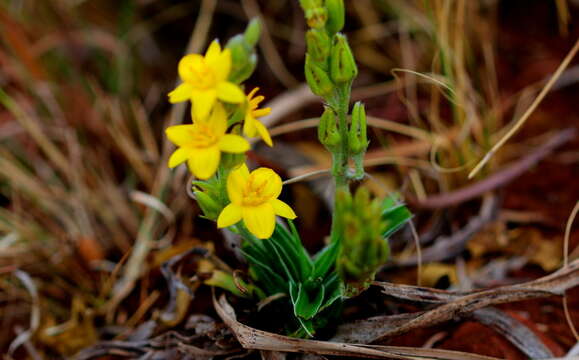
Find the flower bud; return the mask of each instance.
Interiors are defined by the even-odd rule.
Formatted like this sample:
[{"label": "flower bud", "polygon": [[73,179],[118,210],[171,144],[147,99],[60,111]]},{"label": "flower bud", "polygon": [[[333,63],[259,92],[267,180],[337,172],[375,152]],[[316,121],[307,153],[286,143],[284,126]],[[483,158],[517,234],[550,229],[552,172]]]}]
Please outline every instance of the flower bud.
[{"label": "flower bud", "polygon": [[243,35],[245,40],[250,47],[255,47],[259,39],[260,34],[261,30],[261,23],[259,19],[255,18],[250,21]]},{"label": "flower bud", "polygon": [[328,95],[333,91],[334,85],[330,79],[326,71],[319,66],[312,60],[308,54],[306,54],[305,67],[305,74],[306,80],[311,89],[314,94],[324,97]]},{"label": "flower bud", "polygon": [[339,145],[340,141],[340,135],[337,126],[336,119],[336,115],[331,108],[326,106],[324,111],[320,119],[318,127],[318,138],[321,143],[330,151],[334,149]]},{"label": "flower bud", "polygon": [[330,73],[332,80],[336,83],[348,82],[353,80],[357,75],[358,70],[352,53],[347,40],[343,34],[336,34],[334,46],[332,48],[330,59]]},{"label": "flower bud", "polygon": [[346,286],[346,294],[351,297],[366,288],[374,278],[376,271],[385,263],[389,256],[389,246],[387,240],[382,236],[386,225],[381,216],[382,211],[380,199],[371,200],[368,190],[360,186],[353,198],[346,190],[337,194],[336,216],[338,216],[343,228],[343,237],[336,264],[338,274]]},{"label": "flower bud", "polygon": [[328,18],[325,26],[328,33],[332,36],[342,30],[345,22],[345,13],[344,4],[343,0],[325,0],[325,6],[328,14]]},{"label": "flower bud", "polygon": [[310,55],[311,59],[322,65],[322,67],[326,68],[325,64],[330,52],[331,47],[331,43],[330,39],[325,31],[316,29],[308,30],[306,34],[307,53]]},{"label": "flower bud", "polygon": [[206,193],[202,191],[194,191],[195,198],[205,217],[210,220],[216,220],[223,208],[210,196]]},{"label": "flower bud", "polygon": [[309,27],[314,28],[320,28],[324,26],[326,22],[328,15],[327,11],[323,4],[323,0],[300,0],[300,4],[305,13],[305,17]]},{"label": "flower bud", "polygon": [[231,52],[231,70],[229,76],[229,81],[238,84],[249,78],[255,69],[257,62],[257,57],[255,53],[255,46],[259,38],[260,30],[261,26],[259,20],[255,19],[248,25],[244,34],[239,34],[233,37],[227,42],[226,46]]},{"label": "flower bud", "polygon": [[349,146],[350,154],[354,155],[365,152],[368,146],[367,131],[367,124],[365,108],[363,104],[359,101],[355,103],[352,111],[350,128],[349,129]]}]

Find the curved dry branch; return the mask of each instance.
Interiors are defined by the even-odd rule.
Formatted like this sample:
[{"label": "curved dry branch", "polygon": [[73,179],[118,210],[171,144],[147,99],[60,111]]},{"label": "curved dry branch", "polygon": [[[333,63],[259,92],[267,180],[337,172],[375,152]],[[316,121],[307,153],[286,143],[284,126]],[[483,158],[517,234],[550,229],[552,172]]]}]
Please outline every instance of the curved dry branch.
[{"label": "curved dry branch", "polygon": [[218,301],[214,296],[213,301],[215,309],[221,318],[231,329],[243,347],[247,349],[305,353],[325,355],[360,357],[383,359],[429,359],[452,360],[496,360],[496,358],[463,352],[435,349],[389,346],[354,344],[301,339],[289,337],[252,328],[237,321],[234,309],[222,294]]},{"label": "curved dry branch", "polygon": [[389,327],[372,341],[378,341],[385,338],[405,333],[414,329],[435,325],[452,319],[458,316],[462,316],[488,306],[556,295],[561,297],[565,291],[579,285],[579,258],[567,266],[554,273],[530,282],[491,289],[468,292],[453,292],[414,286],[375,282],[374,285],[382,287],[383,291],[386,295],[405,300],[424,303],[437,303],[442,305],[425,312],[397,327]]}]

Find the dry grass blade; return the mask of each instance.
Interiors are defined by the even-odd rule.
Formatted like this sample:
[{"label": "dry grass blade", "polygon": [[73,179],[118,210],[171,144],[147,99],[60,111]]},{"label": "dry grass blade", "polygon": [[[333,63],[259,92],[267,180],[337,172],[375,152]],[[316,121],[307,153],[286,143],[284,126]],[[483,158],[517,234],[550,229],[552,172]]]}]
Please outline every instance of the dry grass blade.
[{"label": "dry grass blade", "polygon": [[14,274],[22,283],[30,294],[32,301],[32,308],[30,320],[30,326],[28,330],[22,332],[13,340],[8,349],[8,353],[11,354],[19,347],[27,342],[31,338],[38,328],[40,324],[40,301],[37,288],[31,277],[26,272],[19,270],[15,270]]},{"label": "dry grass blade", "polygon": [[268,332],[249,327],[237,321],[234,309],[222,294],[218,301],[214,296],[213,302],[215,309],[224,322],[230,327],[243,347],[247,349],[252,349],[274,351],[307,353],[325,355],[361,357],[383,359],[429,359],[452,360],[484,360],[497,359],[491,357],[455,351],[433,349],[372,345],[366,345],[298,339]]},{"label": "dry grass blade", "polygon": [[578,39],[571,50],[559,66],[556,71],[528,109],[519,119],[515,124],[491,149],[473,169],[469,174],[467,178],[473,178],[499,149],[520,129],[551,89],[568,65],[579,49],[579,39]]},{"label": "dry grass blade", "polygon": [[[569,241],[571,229],[574,221],[576,217],[579,212],[579,202],[578,200],[573,209],[566,225],[564,239],[564,267],[568,267],[568,261]],[[563,299],[563,307],[567,323],[570,329],[576,340],[579,342],[579,334],[573,322],[568,306],[567,297],[564,292]]]},{"label": "dry grass blade", "polygon": [[519,176],[549,154],[556,148],[566,143],[575,137],[576,131],[573,127],[561,131],[553,136],[547,141],[531,153],[513,164],[489,176],[482,180],[462,188],[451,192],[431,196],[423,200],[409,198],[408,201],[412,204],[418,207],[432,209],[452,206],[477,197],[484,193],[495,189],[506,184]]}]

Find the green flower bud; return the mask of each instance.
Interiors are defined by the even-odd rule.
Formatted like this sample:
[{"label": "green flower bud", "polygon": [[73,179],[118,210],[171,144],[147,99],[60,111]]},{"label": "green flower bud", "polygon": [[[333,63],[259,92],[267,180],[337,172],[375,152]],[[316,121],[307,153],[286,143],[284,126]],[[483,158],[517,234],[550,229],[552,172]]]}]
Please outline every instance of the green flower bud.
[{"label": "green flower bud", "polygon": [[206,193],[201,191],[194,191],[195,198],[204,215],[208,219],[215,221],[221,212],[222,208],[215,200]]},{"label": "green flower bud", "polygon": [[346,190],[337,194],[337,204],[336,213],[343,228],[343,239],[336,263],[336,271],[346,286],[346,295],[352,296],[367,288],[374,278],[376,272],[387,260],[390,252],[388,243],[383,234],[386,225],[381,216],[382,212],[380,199],[371,200],[368,190],[360,186],[353,198]]},{"label": "green flower bud", "polygon": [[367,131],[367,124],[365,108],[363,104],[359,101],[355,103],[353,108],[351,118],[351,122],[348,135],[349,137],[349,146],[350,154],[354,155],[365,152],[368,146]]},{"label": "green flower bud", "polygon": [[236,67],[236,72],[232,72],[229,78],[230,81],[234,83],[239,84],[243,82],[249,78],[253,73],[256,67],[257,63],[257,55],[254,53],[252,53],[247,60],[247,61],[243,67]]},{"label": "green flower bud", "polygon": [[318,138],[321,143],[330,151],[334,150],[339,145],[340,141],[340,135],[337,126],[336,114],[334,112],[331,108],[326,106],[324,111],[320,119],[318,127]]},{"label": "green flower bud", "polygon": [[246,42],[243,35],[239,34],[230,39],[227,43],[226,48],[230,49],[231,53],[231,71],[229,77],[231,81],[239,76],[240,71],[247,65],[252,49]]},{"label": "green flower bud", "polygon": [[255,18],[250,21],[244,33],[244,38],[247,43],[250,47],[255,47],[259,39],[260,34],[261,30],[261,23],[259,19]]},{"label": "green flower bud", "polygon": [[305,17],[309,27],[314,28],[320,28],[324,26],[326,22],[328,15],[327,11],[323,4],[323,0],[300,0],[300,4],[305,13]]},{"label": "green flower bud", "polygon": [[331,47],[331,42],[326,32],[321,30],[314,29],[307,31],[306,35],[307,53],[312,57],[310,58],[318,63],[323,67],[327,69],[326,62],[329,55]]},{"label": "green flower bud", "polygon": [[328,14],[328,18],[325,26],[328,33],[332,36],[342,30],[345,22],[345,13],[344,4],[343,0],[326,0],[325,5]]},{"label": "green flower bud", "polygon": [[226,46],[231,52],[231,70],[229,76],[229,80],[234,83],[238,84],[249,78],[255,69],[257,62],[257,57],[255,53],[255,45],[258,41],[260,30],[260,22],[255,18],[248,26],[244,34],[239,34],[233,37],[227,42]]},{"label": "green flower bud", "polygon": [[336,34],[334,46],[332,48],[330,59],[330,73],[332,80],[336,83],[340,83],[352,81],[357,75],[358,70],[357,69],[356,63],[346,38],[343,34]]},{"label": "green flower bud", "polygon": [[305,67],[305,74],[306,80],[313,93],[322,97],[324,97],[332,93],[334,85],[330,79],[326,71],[319,66],[312,60],[308,54],[306,54]]}]

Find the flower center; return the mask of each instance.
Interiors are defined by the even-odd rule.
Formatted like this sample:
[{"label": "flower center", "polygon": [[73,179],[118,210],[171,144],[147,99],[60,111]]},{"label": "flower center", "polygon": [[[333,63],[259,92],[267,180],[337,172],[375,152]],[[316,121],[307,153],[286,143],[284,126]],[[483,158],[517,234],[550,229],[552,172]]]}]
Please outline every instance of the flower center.
[{"label": "flower center", "polygon": [[258,181],[254,177],[250,175],[249,179],[243,192],[243,197],[242,204],[245,206],[258,206],[264,203],[272,197],[266,193],[265,189],[266,185],[266,181]]},{"label": "flower center", "polygon": [[209,66],[208,67],[203,59],[201,61],[190,65],[189,68],[191,78],[190,82],[197,88],[203,90],[211,88],[215,86],[215,75],[213,70]]},{"label": "flower center", "polygon": [[190,136],[191,142],[190,140],[190,145],[196,148],[205,148],[210,147],[216,144],[219,139],[216,135],[212,128],[204,124],[195,123],[195,128],[191,131]]}]

